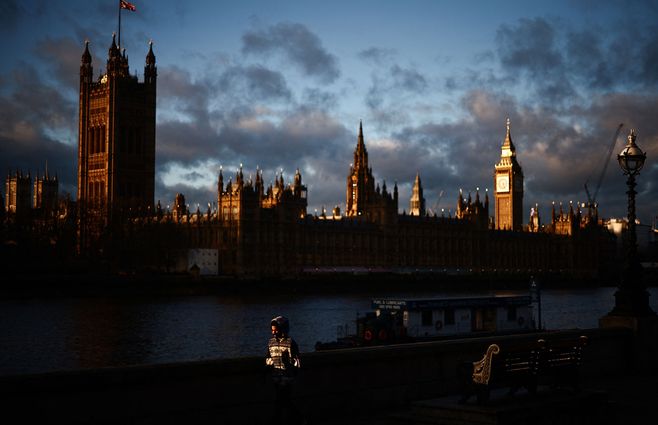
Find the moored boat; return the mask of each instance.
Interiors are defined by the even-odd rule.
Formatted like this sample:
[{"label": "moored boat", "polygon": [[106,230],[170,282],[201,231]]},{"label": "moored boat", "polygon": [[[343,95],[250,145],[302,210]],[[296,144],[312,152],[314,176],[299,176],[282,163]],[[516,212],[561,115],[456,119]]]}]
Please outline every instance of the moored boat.
[{"label": "moored boat", "polygon": [[530,296],[492,296],[488,297],[430,299],[372,299],[372,311],[356,319],[356,332],[350,335],[340,336],[333,342],[316,342],[316,350],[426,341],[452,338],[528,332],[535,330],[532,301]]}]

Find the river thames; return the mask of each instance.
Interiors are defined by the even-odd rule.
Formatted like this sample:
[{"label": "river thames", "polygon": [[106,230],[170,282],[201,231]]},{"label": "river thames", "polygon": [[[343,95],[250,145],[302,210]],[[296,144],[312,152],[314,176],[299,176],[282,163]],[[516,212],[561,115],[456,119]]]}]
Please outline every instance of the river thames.
[{"label": "river thames", "polygon": [[[302,352],[312,352],[317,341],[336,340],[338,327],[348,325],[354,331],[354,319],[370,310],[371,298],[429,298],[482,296],[511,294],[528,295],[521,291],[473,291],[467,292],[416,292],[351,295],[303,295],[185,296],[57,298],[0,300],[0,375],[144,364],[151,364],[264,355],[269,332],[269,322],[272,317],[281,314],[288,316],[291,323],[291,334],[297,341]],[[613,308],[615,287],[565,290],[542,290],[542,321],[547,330],[598,327],[598,319]],[[650,306],[658,312],[658,288],[650,288]]]}]

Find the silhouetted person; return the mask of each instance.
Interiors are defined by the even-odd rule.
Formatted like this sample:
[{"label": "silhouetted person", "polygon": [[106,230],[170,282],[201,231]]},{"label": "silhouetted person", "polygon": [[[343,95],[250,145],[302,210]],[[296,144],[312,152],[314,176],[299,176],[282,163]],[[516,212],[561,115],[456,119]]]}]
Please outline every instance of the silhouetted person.
[{"label": "silhouetted person", "polygon": [[300,362],[298,346],[294,340],[289,334],[289,323],[288,319],[282,316],[277,316],[271,320],[271,330],[272,336],[268,343],[268,348],[266,358],[266,365],[271,369],[271,376],[275,386],[275,415],[274,419],[276,424],[295,424],[299,423],[299,414],[292,402],[292,384],[300,367]]}]

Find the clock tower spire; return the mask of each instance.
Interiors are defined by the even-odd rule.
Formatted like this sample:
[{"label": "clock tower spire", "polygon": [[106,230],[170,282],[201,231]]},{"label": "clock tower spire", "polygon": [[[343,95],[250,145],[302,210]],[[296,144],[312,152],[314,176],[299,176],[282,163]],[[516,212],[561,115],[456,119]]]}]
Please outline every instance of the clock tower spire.
[{"label": "clock tower spire", "polygon": [[495,212],[495,226],[497,229],[522,230],[523,204],[523,174],[522,169],[516,158],[516,149],[512,141],[510,126],[510,119],[507,117],[506,126],[506,136],[501,149],[501,156],[499,162],[495,166],[494,176]]}]

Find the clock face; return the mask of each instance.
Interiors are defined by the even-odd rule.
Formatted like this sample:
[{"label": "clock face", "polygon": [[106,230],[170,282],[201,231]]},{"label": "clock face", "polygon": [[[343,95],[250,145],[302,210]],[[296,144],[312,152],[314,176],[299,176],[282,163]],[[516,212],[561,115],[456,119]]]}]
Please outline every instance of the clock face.
[{"label": "clock face", "polygon": [[500,175],[496,177],[496,191],[499,192],[509,192],[509,176],[507,175]]}]

